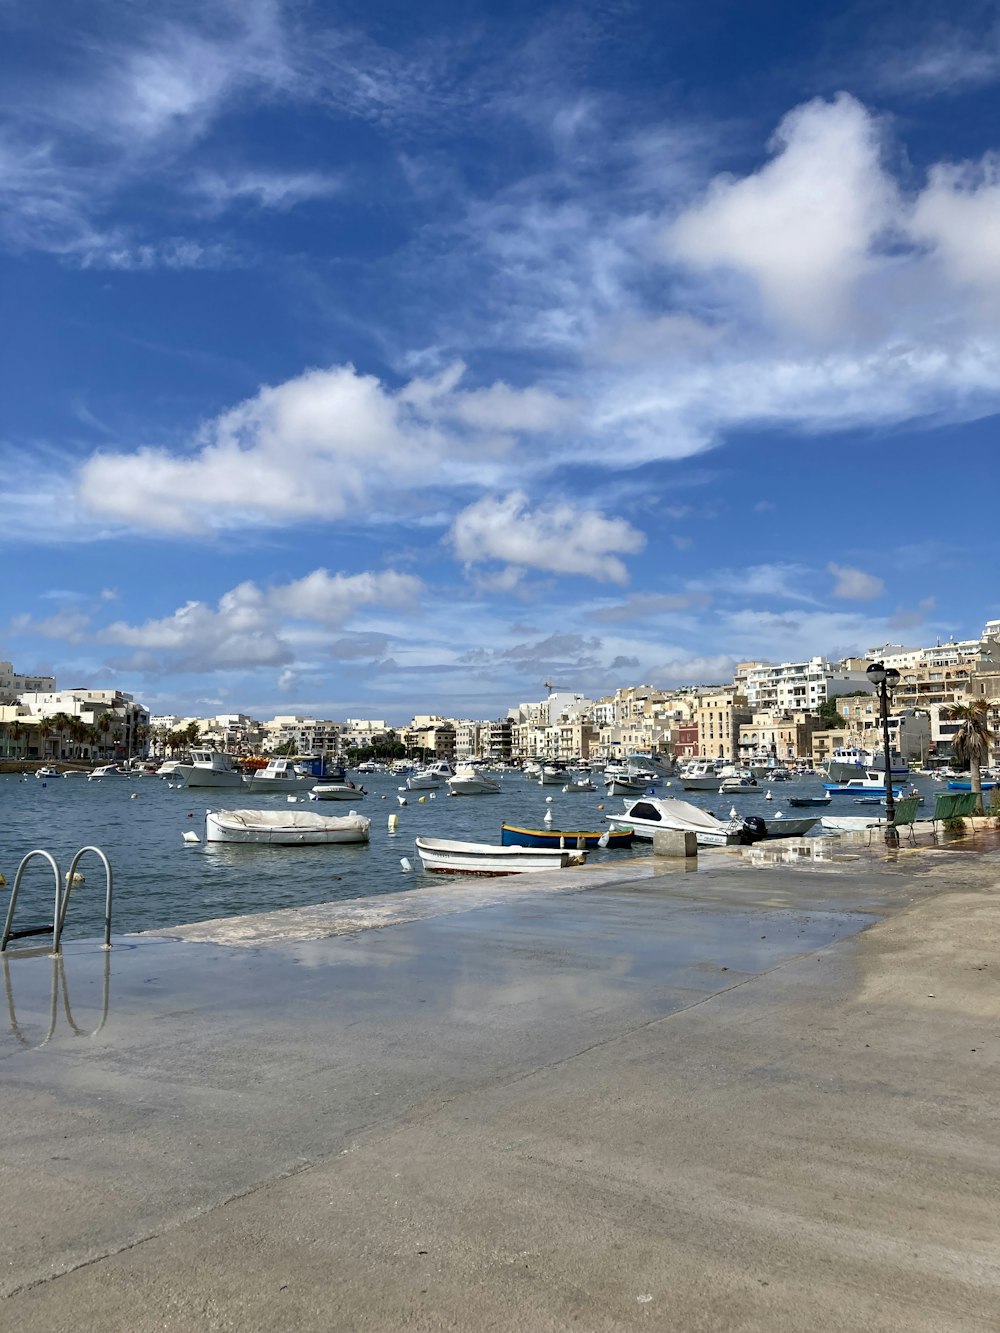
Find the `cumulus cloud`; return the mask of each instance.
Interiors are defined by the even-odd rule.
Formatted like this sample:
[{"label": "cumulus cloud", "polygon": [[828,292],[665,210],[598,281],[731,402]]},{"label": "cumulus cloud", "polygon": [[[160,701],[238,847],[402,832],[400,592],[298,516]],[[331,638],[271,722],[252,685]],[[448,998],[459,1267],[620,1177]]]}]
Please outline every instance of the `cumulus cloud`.
[{"label": "cumulus cloud", "polygon": [[516,390],[502,384],[466,393],[457,387],[465,368],[458,364],[435,378],[414,379],[394,393],[375,376],[361,374],[349,365],[311,371],[276,386],[270,386],[202,427],[191,453],[177,455],[163,448],[143,447],[132,453],[97,453],[84,463],[78,478],[78,498],[92,512],[162,529],[191,532],[255,522],[264,524],[356,514],[370,505],[373,485],[381,507],[400,489],[492,479],[498,464],[515,445],[510,431],[532,433],[545,430],[572,409],[554,394],[538,389]]},{"label": "cumulus cloud", "polygon": [[880,137],[874,118],[854,98],[842,93],[831,103],[817,99],[787,114],[772,138],[773,158],[757,172],[741,179],[717,178],[703,201],[680,215],[666,233],[665,245],[668,256],[701,267],[723,267],[747,275],[759,289],[767,309],[799,329],[826,332],[843,320],[850,292],[867,269],[871,245],[891,221],[895,190],[880,164]]},{"label": "cumulus cloud", "polygon": [[996,298],[1000,297],[1000,155],[990,152],[979,163],[939,164],[931,168],[925,189],[918,195],[911,214],[910,231],[916,239],[929,244],[951,282],[961,288]]},{"label": "cumulus cloud", "polygon": [[[299,580],[266,588],[248,580],[225,593],[214,608],[202,600],[189,601],[169,615],[134,624],[119,620],[91,635],[100,641],[136,649],[128,664],[143,670],[197,671],[291,665],[295,659],[293,625],[303,621],[327,629],[341,629],[351,617],[366,606],[412,607],[424,586],[417,577],[388,571],[353,575],[331,574],[321,568]],[[386,636],[364,632],[326,641],[327,652],[338,658],[380,656],[388,643]],[[285,672],[289,683],[295,673]]]},{"label": "cumulus cloud", "polygon": [[835,583],[831,593],[834,597],[847,600],[873,600],[881,596],[885,589],[884,580],[854,567],[844,566],[831,562],[827,566],[827,572],[835,576]]},{"label": "cumulus cloud", "polygon": [[530,509],[527,495],[519,490],[502,497],[486,497],[460,512],[450,534],[457,558],[468,566],[498,559],[510,566],[544,570],[555,573],[585,575],[602,581],[627,582],[627,569],[617,553],[634,554],[645,546],[645,536],[625,521],[564,503]]}]

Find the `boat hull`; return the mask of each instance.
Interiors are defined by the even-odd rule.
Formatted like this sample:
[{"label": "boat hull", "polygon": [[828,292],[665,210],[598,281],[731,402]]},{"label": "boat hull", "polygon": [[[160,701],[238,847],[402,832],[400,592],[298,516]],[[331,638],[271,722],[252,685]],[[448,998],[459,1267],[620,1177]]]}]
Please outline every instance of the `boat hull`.
[{"label": "boat hull", "polygon": [[688,778],[681,778],[680,781],[683,790],[700,791],[713,791],[717,792],[721,781],[717,775],[711,776]]},{"label": "boat hull", "polygon": [[370,820],[360,816],[327,816],[301,813],[266,818],[266,811],[206,811],[206,842],[217,843],[287,846],[308,845],[324,845],[368,842],[370,833]]},{"label": "boat hull", "polygon": [[818,821],[818,817],[808,818],[775,820],[773,819],[766,821],[766,832],[765,836],[767,840],[779,838],[802,837],[809,833]]},{"label": "boat hull", "polygon": [[176,766],[168,776],[182,780],[190,787],[234,789],[247,785],[244,775],[235,771],[214,771],[210,769],[200,769],[195,765],[180,764]]},{"label": "boat hull", "polygon": [[517,846],[501,846],[446,840],[416,838],[415,844],[425,871],[433,873],[455,873],[467,875],[495,876],[546,871],[584,864],[586,851],[551,849],[540,849]]},{"label": "boat hull", "polygon": [[344,783],[322,783],[313,786],[310,792],[310,800],[321,801],[358,801],[364,798],[366,794],[365,789]]},{"label": "boat hull", "polygon": [[607,837],[607,849],[622,849],[631,846],[635,836],[634,830],[583,831],[543,830],[512,826],[505,823],[502,827],[501,841],[503,846],[516,846],[563,849],[599,849],[601,837]]}]

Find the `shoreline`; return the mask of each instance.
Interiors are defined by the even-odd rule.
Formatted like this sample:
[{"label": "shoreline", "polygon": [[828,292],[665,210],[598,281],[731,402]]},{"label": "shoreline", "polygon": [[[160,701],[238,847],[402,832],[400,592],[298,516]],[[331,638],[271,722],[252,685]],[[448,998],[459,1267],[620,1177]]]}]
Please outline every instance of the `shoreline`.
[{"label": "shoreline", "polygon": [[267,936],[259,921],[241,945],[171,932],[119,937],[110,956],[77,941],[59,966],[43,956],[13,960],[7,972],[23,1036],[41,1039],[49,1010],[48,981],[61,973],[78,1027],[98,1017],[104,961],[110,970],[108,1023],[88,1042],[61,1023],[42,1050],[0,1040],[5,1096],[0,1196],[9,1225],[0,1236],[0,1311],[23,1333],[96,1326],[110,1333],[211,1326],[244,1330],[523,1328],[778,1330],[984,1330],[1000,1320],[1000,1265],[994,1205],[1000,1194],[995,961],[1000,935],[1000,854],[947,847],[889,856],[859,846],[839,861],[802,868],[713,854],[695,872],[611,867],[551,887],[481,886],[458,908],[450,887],[426,916],[346,933]]}]

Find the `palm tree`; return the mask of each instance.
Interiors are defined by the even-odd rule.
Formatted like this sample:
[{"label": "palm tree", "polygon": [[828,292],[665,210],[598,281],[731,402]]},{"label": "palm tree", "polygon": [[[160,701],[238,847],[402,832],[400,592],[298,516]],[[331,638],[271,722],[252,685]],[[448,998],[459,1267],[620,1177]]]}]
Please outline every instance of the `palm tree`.
[{"label": "palm tree", "polygon": [[54,732],[58,734],[58,758],[64,758],[64,749],[67,732],[71,729],[73,719],[63,711],[50,716],[50,723]]},{"label": "palm tree", "polygon": [[38,727],[38,735],[42,743],[42,759],[49,757],[47,753],[48,747],[48,740],[52,735],[54,730],[50,718],[43,717]]},{"label": "palm tree", "polygon": [[996,739],[989,726],[989,704],[983,697],[969,703],[952,705],[943,715],[946,721],[956,721],[961,724],[952,737],[953,753],[960,764],[969,766],[972,791],[977,794],[977,813],[983,814],[981,775],[981,766],[989,759],[991,742]]}]

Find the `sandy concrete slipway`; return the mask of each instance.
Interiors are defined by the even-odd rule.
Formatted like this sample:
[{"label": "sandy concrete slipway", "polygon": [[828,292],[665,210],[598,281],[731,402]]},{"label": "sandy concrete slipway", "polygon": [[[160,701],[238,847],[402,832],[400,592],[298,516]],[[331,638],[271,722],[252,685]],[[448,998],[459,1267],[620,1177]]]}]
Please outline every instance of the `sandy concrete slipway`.
[{"label": "sandy concrete slipway", "polygon": [[518,879],[456,882],[387,897],[194,925],[155,935],[117,937],[110,955],[88,941],[71,941],[61,965],[39,952],[5,964],[7,1020],[0,1028],[0,1329],[28,1333],[91,1330],[567,1330],[991,1330],[1000,1327],[1000,866],[995,833],[892,853],[850,839],[789,865],[772,849],[702,854],[695,872],[661,859]]}]

